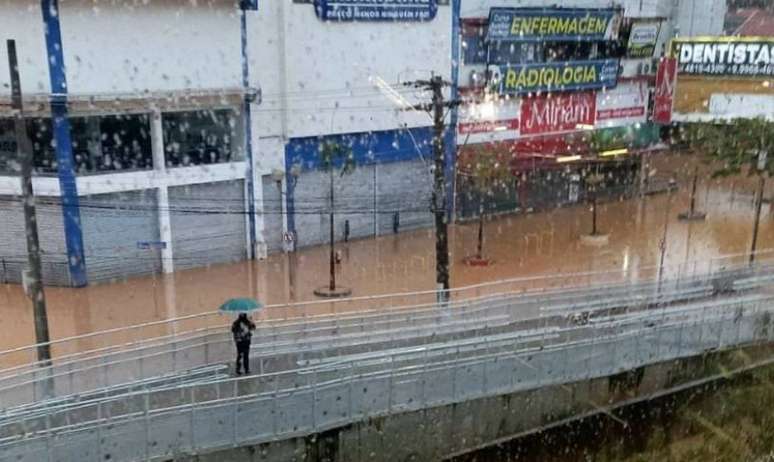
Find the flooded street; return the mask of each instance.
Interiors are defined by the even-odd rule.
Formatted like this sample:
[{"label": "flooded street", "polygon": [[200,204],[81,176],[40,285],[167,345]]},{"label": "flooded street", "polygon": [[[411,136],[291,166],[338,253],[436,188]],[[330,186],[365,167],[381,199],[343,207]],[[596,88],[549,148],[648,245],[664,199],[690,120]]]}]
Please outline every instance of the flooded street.
[{"label": "flooded street", "polygon": [[[449,228],[452,254],[452,288],[505,279],[564,273],[616,271],[619,279],[654,275],[659,263],[661,238],[666,234],[665,277],[707,270],[713,257],[746,252],[750,245],[753,210],[752,190],[744,183],[700,181],[697,196],[697,208],[708,213],[707,221],[679,222],[676,215],[689,207],[689,179],[683,158],[660,158],[660,173],[674,171],[681,185],[679,192],[606,203],[599,208],[599,228],[609,235],[609,244],[600,247],[583,244],[578,237],[590,229],[590,213],[585,205],[494,218],[486,223],[484,253],[494,256],[494,263],[487,267],[469,267],[461,261],[476,250],[477,223],[458,224]],[[328,247],[301,249],[296,255],[274,254],[264,261],[249,261],[179,272],[165,276],[132,278],[80,289],[46,288],[52,339],[60,339],[103,330],[214,311],[227,297],[251,296],[271,305],[317,300],[312,290],[327,283]],[[430,290],[434,288],[434,237],[432,229],[337,244],[344,258],[339,267],[339,282],[352,288],[354,297],[388,293]],[[0,351],[34,343],[31,308],[19,285],[4,285],[0,287],[1,330]],[[264,317],[276,318],[359,308],[364,302],[336,304],[325,303],[272,308],[263,312]],[[774,228],[768,204],[764,204],[758,249],[774,246]],[[143,336],[168,335],[170,326],[143,329]],[[183,331],[205,326],[194,321],[173,327]],[[99,345],[84,339],[78,348],[93,348]],[[545,285],[545,280],[521,284],[525,287]],[[227,319],[214,317],[203,323],[224,323]]]}]

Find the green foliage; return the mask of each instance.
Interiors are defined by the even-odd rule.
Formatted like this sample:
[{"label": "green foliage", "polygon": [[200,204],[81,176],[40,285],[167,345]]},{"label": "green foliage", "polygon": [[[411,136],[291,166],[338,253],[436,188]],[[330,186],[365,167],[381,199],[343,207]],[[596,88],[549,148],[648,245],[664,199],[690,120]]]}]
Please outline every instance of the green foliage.
[{"label": "green foliage", "polygon": [[356,166],[353,152],[351,148],[334,142],[326,142],[321,145],[320,151],[321,169],[326,172],[339,170],[339,176],[351,173],[355,170]]},{"label": "green foliage", "polygon": [[[738,174],[746,171],[750,174],[774,174],[774,123],[763,118],[745,119],[738,118],[725,123],[714,122],[696,123],[685,126],[681,133],[682,140],[693,150],[720,166],[714,171],[713,176],[725,176]],[[758,160],[760,151],[765,151],[769,154],[763,170],[758,171]]]},{"label": "green foliage", "polygon": [[485,144],[474,146],[472,154],[463,165],[463,169],[466,174],[470,176],[473,188],[481,195],[489,195],[496,189],[505,189],[513,177],[509,163],[505,156],[491,147]]},{"label": "green foliage", "polygon": [[593,130],[585,134],[585,140],[588,146],[589,151],[598,154],[605,151],[618,149],[629,148],[633,143],[632,135],[628,132],[605,130]]}]

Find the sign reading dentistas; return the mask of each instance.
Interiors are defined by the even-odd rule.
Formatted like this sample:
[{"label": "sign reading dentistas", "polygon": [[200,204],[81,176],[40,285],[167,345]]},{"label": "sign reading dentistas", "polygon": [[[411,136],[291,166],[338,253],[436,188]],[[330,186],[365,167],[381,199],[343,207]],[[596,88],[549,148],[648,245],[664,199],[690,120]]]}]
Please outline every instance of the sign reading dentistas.
[{"label": "sign reading dentistas", "polygon": [[594,92],[581,92],[556,95],[525,98],[522,102],[521,109],[521,125],[520,130],[523,135],[529,135],[557,133],[577,130],[578,125],[590,126],[595,124],[596,112],[596,96]]}]

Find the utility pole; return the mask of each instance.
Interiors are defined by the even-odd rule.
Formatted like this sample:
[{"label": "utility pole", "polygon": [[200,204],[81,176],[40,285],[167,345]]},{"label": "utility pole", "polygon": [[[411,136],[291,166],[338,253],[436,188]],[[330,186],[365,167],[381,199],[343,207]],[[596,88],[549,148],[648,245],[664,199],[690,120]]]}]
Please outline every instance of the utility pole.
[{"label": "utility pole", "polygon": [[433,186],[431,205],[434,218],[436,241],[436,267],[437,301],[442,304],[449,301],[449,272],[448,223],[446,201],[445,160],[444,137],[445,126],[444,121],[444,109],[459,105],[457,101],[444,102],[443,87],[450,85],[439,76],[434,76],[429,80],[420,80],[406,84],[416,87],[428,89],[432,92],[432,104],[421,104],[410,108],[431,111],[433,119],[433,151],[434,157]]},{"label": "utility pole", "polygon": [[752,266],[754,262],[757,249],[757,242],[759,230],[760,217],[762,206],[766,180],[765,175],[768,157],[768,152],[765,145],[765,138],[761,135],[761,142],[758,154],[757,166],[757,170],[759,182],[755,198],[755,213],[751,246],[749,258],[749,264]]},{"label": "utility pole", "polygon": [[14,114],[14,124],[17,147],[16,153],[21,166],[21,179],[29,271],[29,280],[27,281],[28,295],[32,301],[38,360],[45,366],[50,364],[51,357],[45,295],[42,284],[40,250],[37,226],[34,193],[32,184],[33,152],[31,144],[27,135],[23,113],[23,106],[16,48],[14,40],[7,40],[7,48],[12,94],[12,107]]}]

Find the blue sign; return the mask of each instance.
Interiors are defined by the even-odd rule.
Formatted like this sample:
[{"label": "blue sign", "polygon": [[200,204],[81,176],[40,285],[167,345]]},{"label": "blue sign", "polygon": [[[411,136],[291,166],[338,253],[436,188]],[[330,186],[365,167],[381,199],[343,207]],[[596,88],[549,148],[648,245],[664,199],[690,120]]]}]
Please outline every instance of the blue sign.
[{"label": "blue sign", "polygon": [[436,16],[438,0],[314,0],[315,10],[318,18],[324,20],[348,22],[355,21],[384,21],[411,22],[430,21]]},{"label": "blue sign", "polygon": [[499,90],[500,94],[517,94],[532,93],[540,91],[558,91],[595,89],[616,87],[620,62],[616,59],[606,59],[602,60],[594,60],[574,61],[555,63],[543,63],[519,65],[500,65],[500,77]]},{"label": "blue sign", "polygon": [[487,41],[510,41],[529,42],[552,41],[594,41],[613,40],[617,38],[621,20],[621,15],[618,10],[610,9],[572,9],[550,8],[492,8],[490,11]]},{"label": "blue sign", "polygon": [[167,245],[166,241],[137,241],[137,248],[143,250],[147,250],[154,249],[158,250],[162,249],[166,249]]}]

